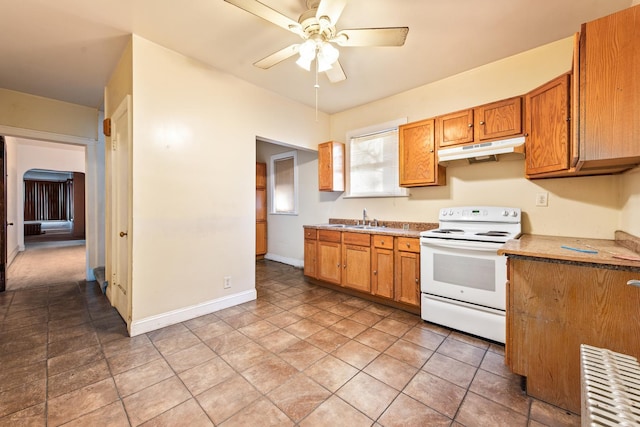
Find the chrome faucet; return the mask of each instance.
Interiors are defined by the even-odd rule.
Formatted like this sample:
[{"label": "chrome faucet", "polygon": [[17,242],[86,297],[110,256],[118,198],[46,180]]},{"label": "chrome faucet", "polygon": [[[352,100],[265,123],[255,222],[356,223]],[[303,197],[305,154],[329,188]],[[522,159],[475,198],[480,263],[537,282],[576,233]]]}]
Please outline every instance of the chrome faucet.
[{"label": "chrome faucet", "polygon": [[363,225],[366,225],[367,217],[367,210],[365,207],[363,210]]}]

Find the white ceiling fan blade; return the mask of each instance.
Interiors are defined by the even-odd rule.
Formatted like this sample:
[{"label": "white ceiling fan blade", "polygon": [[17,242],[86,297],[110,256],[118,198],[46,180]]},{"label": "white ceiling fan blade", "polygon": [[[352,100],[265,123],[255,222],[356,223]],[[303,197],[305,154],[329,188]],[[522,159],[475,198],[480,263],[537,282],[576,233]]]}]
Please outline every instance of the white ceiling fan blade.
[{"label": "white ceiling fan blade", "polygon": [[299,23],[293,20],[273,9],[256,0],[223,0],[254,15],[292,32],[299,34],[301,31]]},{"label": "white ceiling fan blade", "polygon": [[331,83],[337,83],[343,81],[347,78],[341,65],[337,60],[331,68],[325,71],[327,77]]},{"label": "white ceiling fan blade", "polygon": [[400,46],[404,45],[409,29],[408,27],[390,27],[388,28],[374,28],[348,29],[340,31],[331,41],[334,41],[341,46]]},{"label": "white ceiling fan blade", "polygon": [[316,14],[316,18],[320,19],[323,15],[329,17],[332,25],[335,25],[346,5],[347,0],[321,0],[318,6]]},{"label": "white ceiling fan blade", "polygon": [[300,44],[293,44],[282,49],[254,63],[253,65],[260,68],[264,69],[268,69],[290,57],[298,53]]}]

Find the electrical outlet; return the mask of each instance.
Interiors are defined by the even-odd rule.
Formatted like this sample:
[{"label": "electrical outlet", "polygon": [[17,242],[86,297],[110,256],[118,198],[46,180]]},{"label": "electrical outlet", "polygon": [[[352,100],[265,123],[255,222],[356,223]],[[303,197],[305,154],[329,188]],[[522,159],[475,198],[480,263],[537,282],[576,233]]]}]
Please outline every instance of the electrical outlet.
[{"label": "electrical outlet", "polygon": [[228,289],[231,288],[231,276],[224,276],[224,281],[223,283],[224,289]]},{"label": "electrical outlet", "polygon": [[548,192],[540,192],[536,194],[536,206],[541,207],[547,207],[548,205]]}]

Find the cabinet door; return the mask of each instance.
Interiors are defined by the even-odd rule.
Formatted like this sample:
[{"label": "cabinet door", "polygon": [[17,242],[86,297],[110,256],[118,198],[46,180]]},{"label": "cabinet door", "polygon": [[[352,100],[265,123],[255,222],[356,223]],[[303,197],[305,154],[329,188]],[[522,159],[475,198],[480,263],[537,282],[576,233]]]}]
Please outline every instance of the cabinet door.
[{"label": "cabinet door", "polygon": [[256,221],[267,221],[267,209],[266,192],[266,188],[256,188]]},{"label": "cabinet door", "polygon": [[530,92],[525,96],[526,108],[525,128],[526,140],[526,174],[529,176],[542,173],[567,170],[570,166],[569,152],[570,144],[569,132],[570,104],[569,94],[570,88],[570,74],[565,74]]},{"label": "cabinet door", "polygon": [[267,251],[267,222],[256,222],[256,256],[266,255]]},{"label": "cabinet door", "polygon": [[266,188],[266,163],[256,163],[256,188]]},{"label": "cabinet door", "polygon": [[515,97],[509,99],[477,107],[475,114],[477,123],[478,139],[480,141],[517,135],[522,133],[522,97]]},{"label": "cabinet door", "polygon": [[372,262],[371,283],[372,293],[375,295],[387,298],[393,299],[394,295],[394,250],[378,248],[372,248]]},{"label": "cabinet door", "polygon": [[420,267],[419,254],[411,252],[396,251],[395,292],[395,300],[404,303],[416,306],[420,306]]},{"label": "cabinet door", "polygon": [[304,242],[304,275],[314,278],[316,277],[317,247],[317,240],[305,239]]},{"label": "cabinet door", "polygon": [[336,142],[327,142],[318,145],[318,179],[319,191],[344,191],[345,186],[344,165],[345,160],[344,153],[344,144]]},{"label": "cabinet door", "polygon": [[474,109],[468,109],[438,117],[438,135],[439,133],[438,144],[439,147],[447,147],[462,144],[474,142]]},{"label": "cabinet door", "polygon": [[399,178],[400,186],[405,187],[436,185],[445,185],[445,169],[436,163],[435,142],[435,134],[434,129],[435,123],[434,119],[430,119],[422,121],[399,126]]},{"label": "cabinet door", "polygon": [[640,4],[585,24],[582,28],[582,35],[585,39],[580,54],[580,125],[581,131],[580,140],[581,162],[586,163],[582,167],[597,167],[640,163],[640,121],[637,116],[640,109],[640,50]]},{"label": "cabinet door", "polygon": [[371,293],[371,280],[370,276],[371,272],[371,246],[344,245],[343,250],[343,270],[342,285],[349,288],[364,292]]},{"label": "cabinet door", "polygon": [[339,285],[341,284],[341,267],[342,263],[341,250],[341,243],[323,241],[319,240],[317,244],[317,278],[325,281]]}]

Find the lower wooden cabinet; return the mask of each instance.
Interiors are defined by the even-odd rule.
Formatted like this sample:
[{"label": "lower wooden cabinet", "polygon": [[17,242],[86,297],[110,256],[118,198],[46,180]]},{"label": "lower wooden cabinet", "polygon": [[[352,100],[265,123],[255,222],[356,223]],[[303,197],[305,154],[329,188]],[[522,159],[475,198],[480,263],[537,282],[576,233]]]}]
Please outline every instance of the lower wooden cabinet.
[{"label": "lower wooden cabinet", "polygon": [[368,295],[380,298],[375,301],[399,303],[393,306],[419,311],[420,303],[420,246],[418,238],[395,237],[391,235],[373,235],[366,233],[356,233],[344,231],[305,228],[304,255],[304,273],[307,277],[355,291],[363,296]]},{"label": "lower wooden cabinet", "polygon": [[393,249],[394,243],[394,238],[390,236],[386,236],[374,235],[372,239],[371,276],[371,291],[373,295],[379,296],[391,299],[394,298],[394,253]]},{"label": "lower wooden cabinet", "polygon": [[576,413],[581,412],[580,366],[580,344],[586,344],[637,357],[640,353],[640,288],[627,285],[628,280],[640,280],[640,273],[636,272],[556,262],[544,262],[533,259],[509,257],[509,278],[508,285],[506,355],[505,361],[512,371],[527,378],[527,393],[531,396]]},{"label": "lower wooden cabinet", "polygon": [[369,234],[342,232],[342,241],[343,245],[342,249],[343,263],[342,286],[363,292],[369,293],[371,290],[371,278],[370,274],[371,258],[371,238]]},{"label": "lower wooden cabinet", "polygon": [[395,265],[395,300],[406,304],[420,306],[420,268],[419,239],[400,238],[396,238]]},{"label": "lower wooden cabinet", "polygon": [[304,250],[304,275],[309,277],[316,278],[317,276],[317,230],[313,229],[305,229]]},{"label": "lower wooden cabinet", "polygon": [[342,255],[341,232],[330,230],[318,230],[318,236],[316,252],[317,258],[317,279],[338,285],[341,285],[342,279]]}]

